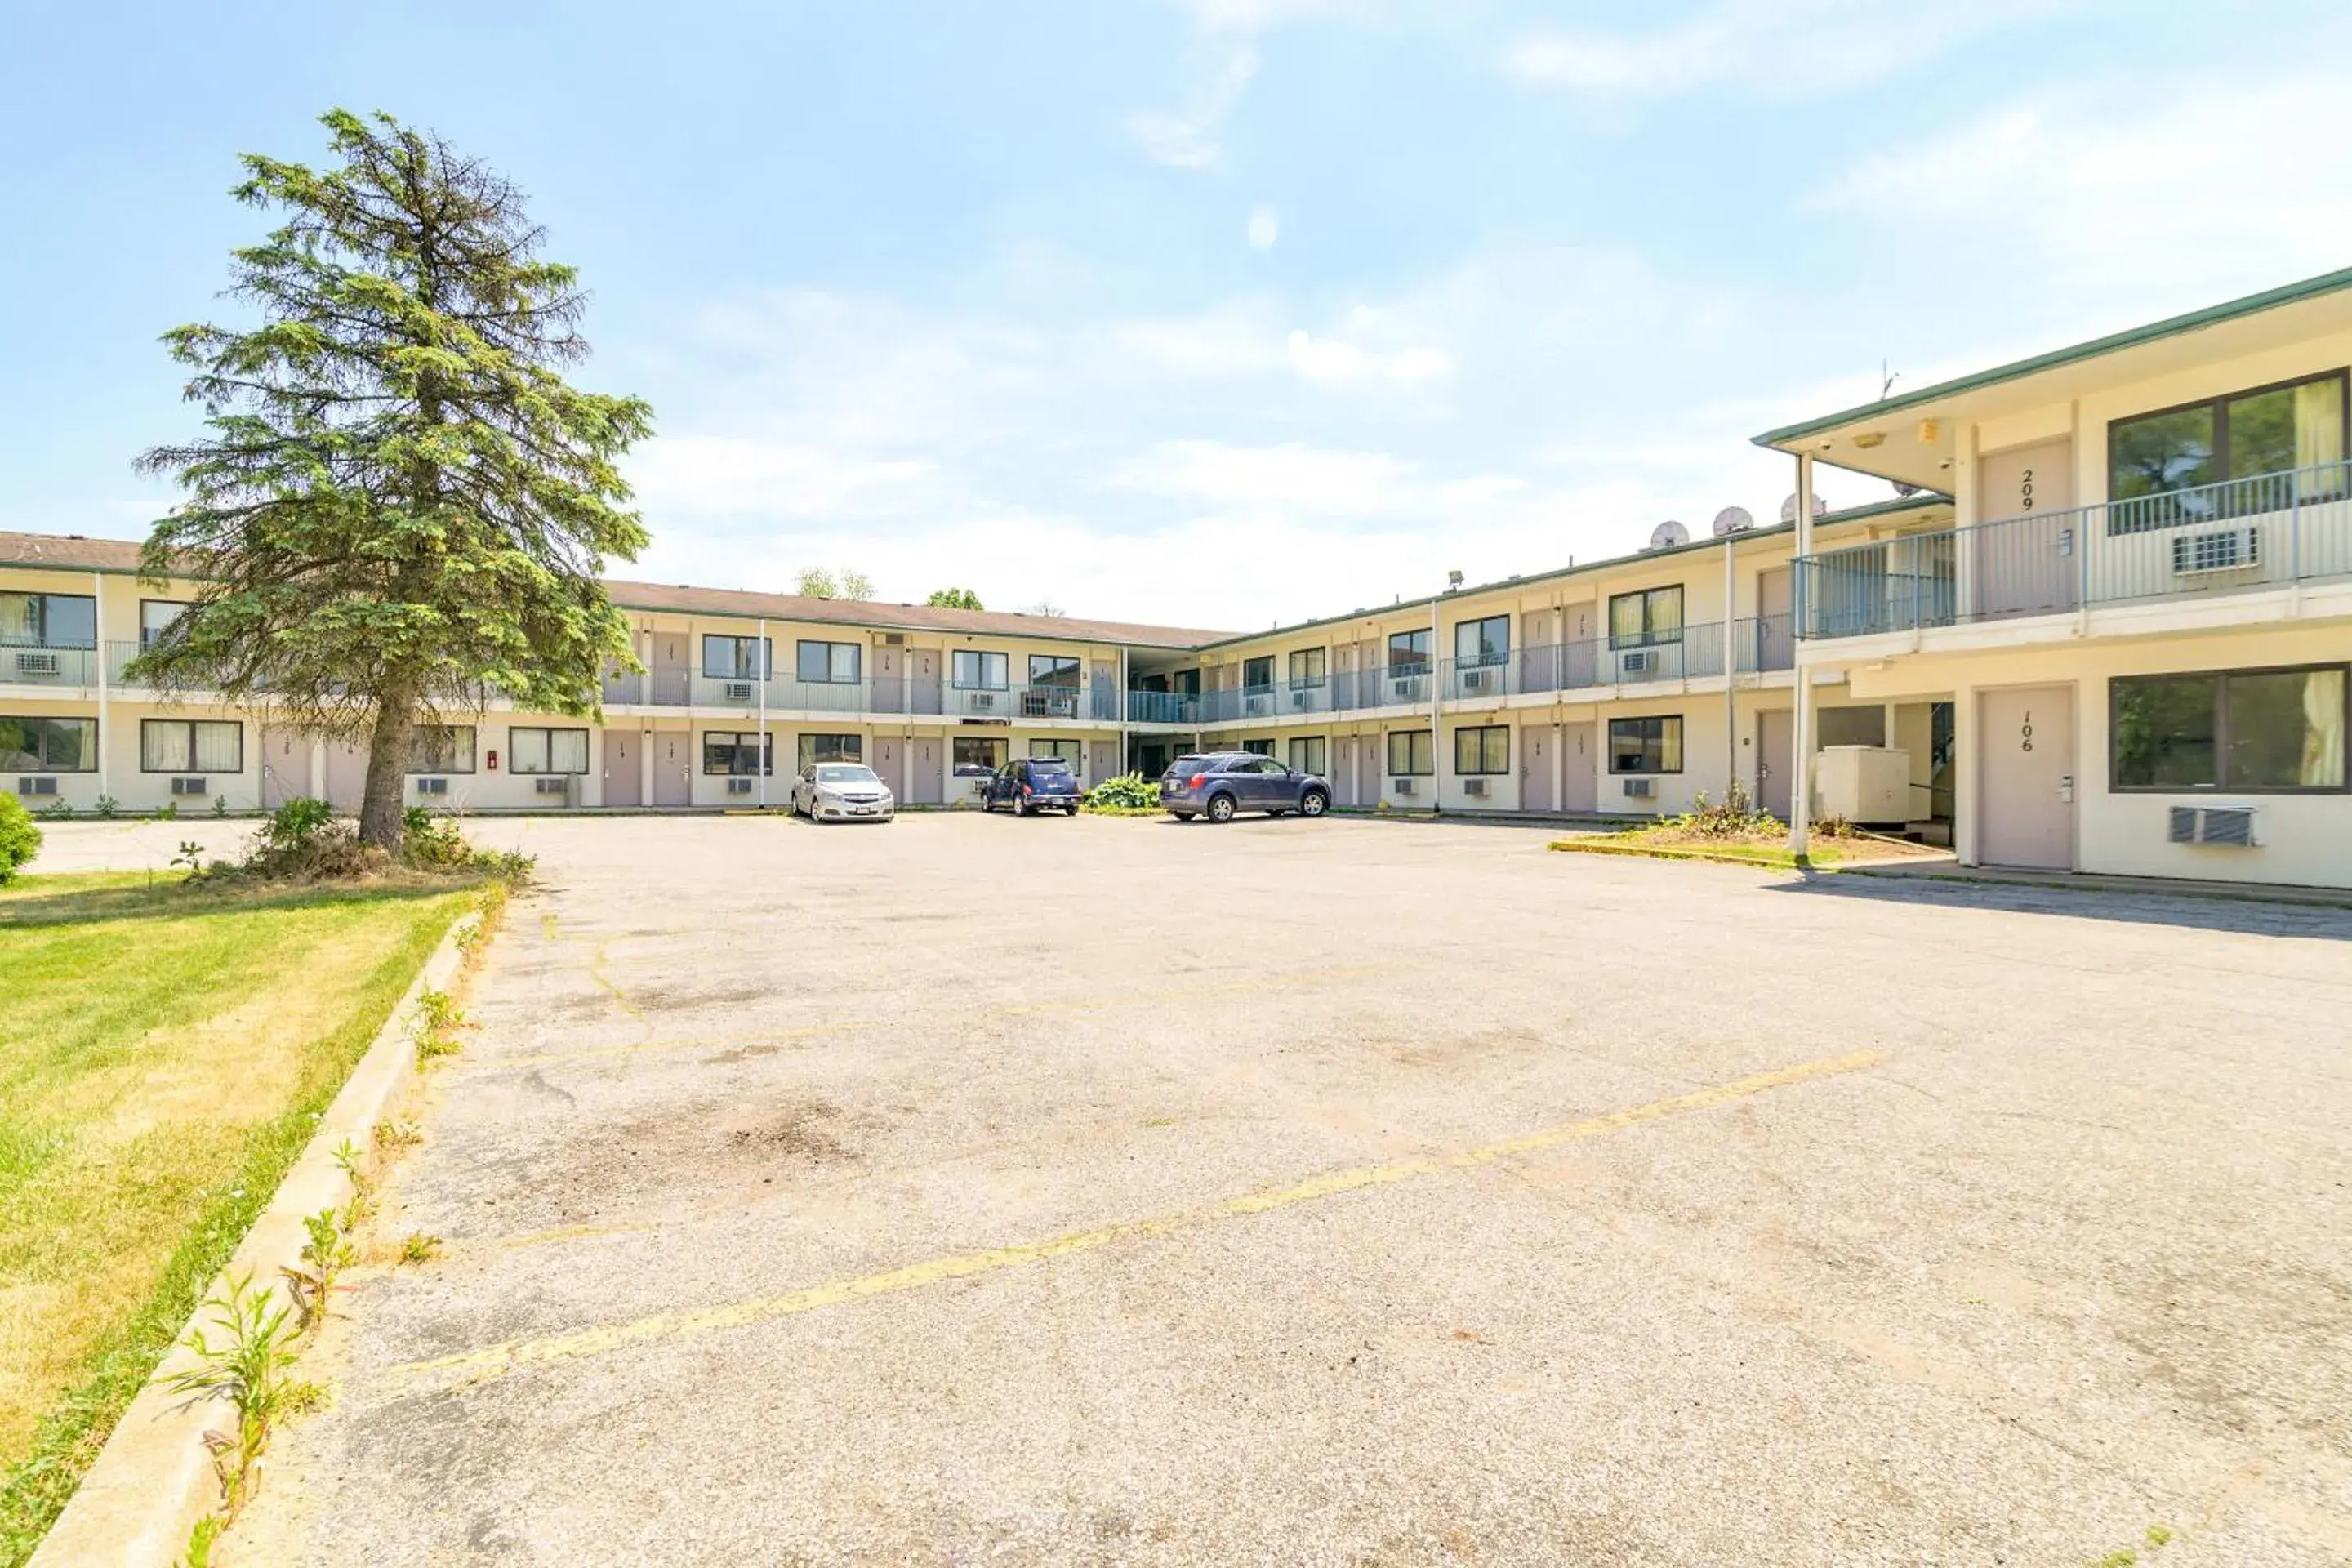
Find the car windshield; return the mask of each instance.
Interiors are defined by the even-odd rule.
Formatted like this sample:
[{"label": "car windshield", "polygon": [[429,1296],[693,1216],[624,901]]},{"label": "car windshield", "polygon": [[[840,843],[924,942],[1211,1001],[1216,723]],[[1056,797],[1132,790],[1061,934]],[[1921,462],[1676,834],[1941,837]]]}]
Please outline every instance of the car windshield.
[{"label": "car windshield", "polygon": [[815,781],[820,784],[857,784],[878,783],[878,776],[868,767],[854,764],[820,765],[815,771]]},{"label": "car windshield", "polygon": [[1033,775],[1066,774],[1071,771],[1068,763],[1059,759],[1033,759],[1028,765]]}]

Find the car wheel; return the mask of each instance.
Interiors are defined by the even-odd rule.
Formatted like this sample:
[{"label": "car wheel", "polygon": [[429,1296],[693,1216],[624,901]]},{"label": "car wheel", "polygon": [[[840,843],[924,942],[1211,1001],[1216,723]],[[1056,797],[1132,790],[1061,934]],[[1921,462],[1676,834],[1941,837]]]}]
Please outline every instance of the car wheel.
[{"label": "car wheel", "polygon": [[1319,817],[1328,808],[1328,798],[1323,792],[1311,790],[1303,795],[1299,810],[1302,816],[1309,818]]},{"label": "car wheel", "polygon": [[1236,803],[1232,795],[1221,793],[1213,796],[1207,804],[1207,814],[1213,823],[1222,824],[1230,822],[1235,812]]}]

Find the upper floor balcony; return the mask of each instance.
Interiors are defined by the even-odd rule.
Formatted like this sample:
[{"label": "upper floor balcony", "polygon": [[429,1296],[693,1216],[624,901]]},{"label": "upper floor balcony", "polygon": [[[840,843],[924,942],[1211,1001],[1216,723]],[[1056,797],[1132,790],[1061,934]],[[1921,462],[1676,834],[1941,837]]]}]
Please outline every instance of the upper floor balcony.
[{"label": "upper floor balcony", "polygon": [[1802,637],[1837,638],[2074,613],[2089,607],[2212,600],[2352,574],[2352,463],[2336,462],[1856,544],[1798,559],[1796,589]]},{"label": "upper floor balcony", "polygon": [[[1200,693],[1135,690],[1127,693],[1129,721],[1192,727],[1399,708],[1427,709],[1433,696],[1447,703],[1477,704],[1514,696],[1611,690],[1720,677],[1725,673],[1726,626],[1707,621],[1633,641],[1602,637],[1472,658],[1404,663],[1332,672],[1328,679]],[[1737,619],[1730,626],[1731,669],[1738,674],[1790,669],[1794,663],[1794,639],[1789,616]]]},{"label": "upper floor balcony", "polygon": [[879,675],[847,680],[804,680],[777,676],[713,674],[674,668],[606,675],[602,684],[602,700],[608,706],[717,709],[731,710],[835,713],[856,717],[911,716],[1118,723],[1119,706],[1114,684],[1107,681],[971,688],[908,675]]}]

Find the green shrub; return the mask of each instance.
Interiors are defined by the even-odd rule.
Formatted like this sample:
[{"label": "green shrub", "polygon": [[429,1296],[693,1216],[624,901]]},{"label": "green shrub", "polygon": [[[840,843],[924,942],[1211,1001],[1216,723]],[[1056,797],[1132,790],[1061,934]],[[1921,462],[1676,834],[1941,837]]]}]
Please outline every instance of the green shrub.
[{"label": "green shrub", "polygon": [[37,853],[43,841],[43,835],[31,815],[14,795],[0,795],[0,886],[12,881],[19,868],[30,862]]},{"label": "green shrub", "polygon": [[1139,773],[1131,773],[1099,783],[1085,798],[1085,804],[1099,807],[1140,808],[1156,808],[1160,804],[1160,794],[1157,783],[1146,779]]},{"label": "green shrub", "polygon": [[270,814],[264,824],[258,839],[263,847],[270,851],[289,852],[304,849],[332,823],[332,807],[324,800],[308,796],[292,798]]},{"label": "green shrub", "polygon": [[1711,805],[1704,790],[1696,795],[1693,811],[1670,819],[1664,825],[1679,836],[1699,838],[1730,839],[1757,835],[1770,837],[1786,832],[1785,826],[1769,813],[1755,806],[1744,783],[1734,779],[1721,802]]}]

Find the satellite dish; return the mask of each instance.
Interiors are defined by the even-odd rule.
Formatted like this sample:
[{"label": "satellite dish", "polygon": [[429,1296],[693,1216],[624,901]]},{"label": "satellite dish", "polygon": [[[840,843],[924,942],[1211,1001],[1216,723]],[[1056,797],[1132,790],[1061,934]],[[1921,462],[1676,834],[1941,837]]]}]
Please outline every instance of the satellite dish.
[{"label": "satellite dish", "polygon": [[[1792,492],[1784,501],[1780,510],[1780,521],[1785,524],[1793,523],[1796,520],[1797,496]],[[1817,492],[1813,498],[1812,511],[1815,519],[1824,515],[1827,510],[1825,500]]]},{"label": "satellite dish", "polygon": [[1753,516],[1745,509],[1737,505],[1725,508],[1715,516],[1712,525],[1713,535],[1722,537],[1752,528],[1754,522]]},{"label": "satellite dish", "polygon": [[1688,542],[1688,531],[1681,522],[1670,520],[1661,523],[1654,530],[1650,539],[1650,548],[1656,549],[1680,545]]}]

